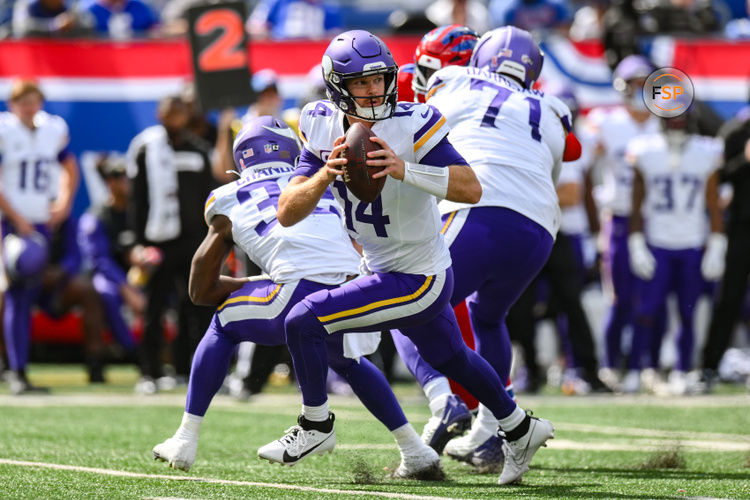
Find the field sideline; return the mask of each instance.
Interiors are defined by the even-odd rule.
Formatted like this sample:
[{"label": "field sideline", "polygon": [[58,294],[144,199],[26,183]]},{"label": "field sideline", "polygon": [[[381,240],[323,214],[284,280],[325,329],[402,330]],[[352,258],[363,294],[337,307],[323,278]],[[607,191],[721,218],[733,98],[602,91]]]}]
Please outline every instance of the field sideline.
[{"label": "field sideline", "polygon": [[[443,458],[448,480],[439,484],[387,480],[386,473],[398,464],[399,455],[390,435],[354,398],[333,397],[331,406],[337,417],[337,447],[333,454],[309,459],[290,469],[257,460],[256,448],[279,436],[293,424],[301,403],[298,394],[290,387],[275,388],[245,404],[219,395],[204,421],[197,460],[189,473],[173,470],[151,459],[151,447],[171,435],[179,423],[184,402],[184,389],[149,397],[132,394],[132,373],[122,368],[112,372],[108,385],[92,388],[81,384],[76,370],[68,367],[41,367],[31,379],[38,383],[55,381],[52,396],[11,397],[0,383],[0,481],[3,498],[148,498],[171,499],[224,498],[465,498],[470,499],[493,498],[750,498],[750,395],[745,391],[724,387],[720,395],[678,398],[634,397],[607,397],[521,396],[519,403],[556,424],[555,439],[537,455],[521,486],[497,487],[497,475],[475,475],[469,466]],[[397,394],[418,433],[428,416],[427,407],[415,385],[397,385]]]}]

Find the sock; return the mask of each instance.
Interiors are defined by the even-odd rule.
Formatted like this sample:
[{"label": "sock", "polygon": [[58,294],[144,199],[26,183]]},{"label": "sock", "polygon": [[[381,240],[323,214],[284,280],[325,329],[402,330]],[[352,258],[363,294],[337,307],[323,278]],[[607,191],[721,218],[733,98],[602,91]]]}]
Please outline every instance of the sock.
[{"label": "sock", "polygon": [[302,405],[302,414],[306,420],[313,422],[322,422],[327,420],[329,416],[329,412],[328,401],[319,406],[310,406]]},{"label": "sock", "polygon": [[197,440],[199,433],[202,421],[204,417],[195,415],[185,412],[183,415],[182,421],[180,426],[175,434],[175,437],[187,440]]},{"label": "sock", "polygon": [[429,402],[429,407],[431,411],[433,417],[441,418],[444,410],[447,404],[447,401],[449,397],[449,394],[443,394]]},{"label": "sock", "polygon": [[409,422],[391,431],[398,445],[402,455],[413,455],[417,453],[426,446],[422,441],[411,425]]},{"label": "sock", "polygon": [[447,377],[439,377],[431,380],[428,383],[424,385],[423,390],[430,403],[430,408],[432,412],[433,416],[439,417],[442,413],[442,411],[446,404],[448,396],[452,393]]},{"label": "sock", "polygon": [[491,437],[497,434],[498,425],[498,421],[486,405],[480,404],[478,408],[477,417],[473,423],[471,429],[472,439],[482,443]]},{"label": "sock", "polygon": [[[511,437],[517,429],[527,419],[527,415],[523,409],[517,406],[516,409],[508,416],[499,420],[499,426],[505,433],[508,440],[513,440],[521,436],[516,437]],[[528,428],[528,423],[526,423],[526,431]],[[521,434],[521,435],[525,434],[525,430]]]}]

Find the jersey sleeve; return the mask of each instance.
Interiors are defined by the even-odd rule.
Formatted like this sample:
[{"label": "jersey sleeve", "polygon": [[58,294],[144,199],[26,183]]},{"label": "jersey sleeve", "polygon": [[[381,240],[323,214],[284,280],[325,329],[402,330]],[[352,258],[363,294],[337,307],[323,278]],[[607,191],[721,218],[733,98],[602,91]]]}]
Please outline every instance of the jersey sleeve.
[{"label": "jersey sleeve", "polygon": [[237,198],[233,195],[234,190],[228,190],[224,188],[231,188],[235,185],[233,183],[229,185],[226,185],[211,192],[206,201],[204,211],[204,218],[207,225],[211,222],[212,218],[217,215],[223,215],[229,217],[232,208]]},{"label": "jersey sleeve", "polygon": [[412,114],[413,134],[413,149],[417,162],[420,162],[442,139],[448,135],[449,129],[445,117],[434,106],[423,104],[415,107]]}]

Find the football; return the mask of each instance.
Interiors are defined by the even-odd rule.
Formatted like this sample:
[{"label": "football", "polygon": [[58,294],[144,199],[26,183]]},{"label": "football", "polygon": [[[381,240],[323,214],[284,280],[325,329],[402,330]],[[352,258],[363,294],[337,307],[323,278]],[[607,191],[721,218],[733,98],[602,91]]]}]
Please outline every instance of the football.
[{"label": "football", "polygon": [[342,167],[344,181],[350,191],[360,200],[367,203],[371,203],[375,201],[384,187],[386,177],[372,179],[372,174],[380,171],[385,167],[371,167],[366,164],[368,152],[380,150],[381,146],[369,139],[375,135],[367,127],[360,123],[355,123],[349,127],[346,133],[345,143],[347,147],[341,155],[347,159],[347,163]]}]

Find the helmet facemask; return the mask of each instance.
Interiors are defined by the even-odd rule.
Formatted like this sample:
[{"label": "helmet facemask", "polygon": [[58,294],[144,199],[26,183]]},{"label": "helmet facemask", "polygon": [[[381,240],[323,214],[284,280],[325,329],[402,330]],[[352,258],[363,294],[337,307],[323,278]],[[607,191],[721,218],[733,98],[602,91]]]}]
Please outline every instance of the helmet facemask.
[{"label": "helmet facemask", "polygon": [[[346,114],[365,121],[377,121],[386,119],[391,117],[395,111],[397,100],[397,73],[399,69],[395,66],[389,67],[380,62],[373,63],[373,67],[357,73],[340,73],[332,70],[326,75],[326,56],[323,60],[323,69],[326,80],[328,98]],[[373,95],[355,97],[348,87],[348,82],[373,75],[383,75],[384,81],[384,93]],[[356,100],[365,99],[383,99],[380,105],[360,106]],[[332,87],[336,92],[330,91]]]}]

